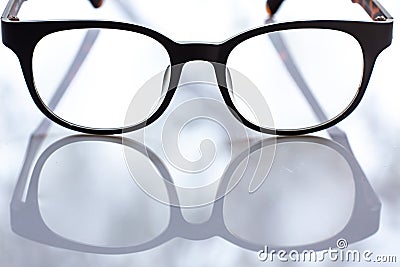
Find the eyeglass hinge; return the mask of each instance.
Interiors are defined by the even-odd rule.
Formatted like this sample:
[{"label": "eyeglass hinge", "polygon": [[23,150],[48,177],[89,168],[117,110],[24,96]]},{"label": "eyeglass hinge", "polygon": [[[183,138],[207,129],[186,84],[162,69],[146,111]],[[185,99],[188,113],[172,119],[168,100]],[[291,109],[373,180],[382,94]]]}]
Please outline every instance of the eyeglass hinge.
[{"label": "eyeglass hinge", "polygon": [[19,18],[17,16],[13,16],[12,15],[8,16],[8,19],[11,21],[19,21]]},{"label": "eyeglass hinge", "polygon": [[387,19],[383,16],[376,16],[374,19],[374,21],[386,21]]}]

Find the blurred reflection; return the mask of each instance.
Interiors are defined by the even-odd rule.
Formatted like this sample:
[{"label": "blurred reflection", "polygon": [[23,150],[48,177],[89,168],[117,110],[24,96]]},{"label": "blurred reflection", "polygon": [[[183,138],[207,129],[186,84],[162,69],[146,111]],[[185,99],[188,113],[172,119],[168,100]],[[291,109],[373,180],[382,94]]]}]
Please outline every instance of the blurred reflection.
[{"label": "blurred reflection", "polygon": [[[244,170],[244,177],[228,195],[213,204],[210,218],[202,223],[190,223],[184,219],[181,208],[163,204],[146,195],[134,182],[122,159],[122,146],[128,146],[143,157],[137,164],[145,177],[155,172],[164,177],[159,186],[164,187],[166,181],[173,181],[163,162],[145,146],[133,140],[127,142],[118,137],[75,135],[56,141],[43,152],[36,162],[30,180],[22,173],[16,186],[11,205],[11,223],[13,231],[23,237],[51,246],[86,252],[110,254],[132,253],[154,248],[172,239],[179,237],[191,240],[203,240],[218,236],[242,248],[257,251],[268,245],[270,249],[298,250],[309,249],[320,250],[334,246],[339,238],[344,238],[350,243],[361,240],[373,234],[379,228],[380,203],[354,156],[342,144],[318,137],[290,137],[278,138],[277,155],[268,179],[255,191],[249,191],[250,180],[259,167],[256,154],[276,141],[264,140],[252,146],[250,156],[247,150],[232,161],[225,171],[219,190],[224,190],[235,175]],[[176,192],[165,187],[165,194],[172,198],[177,197]],[[242,162],[249,162],[245,167]]]},{"label": "blurred reflection", "polygon": [[[289,251],[293,249],[300,251],[309,249],[318,250],[336,247],[336,241],[341,238],[345,238],[350,244],[363,239],[378,231],[381,204],[354,156],[340,144],[324,138],[305,136],[303,137],[286,137],[278,138],[276,157],[270,173],[265,183],[254,193],[249,193],[248,183],[244,177],[233,191],[225,197],[223,207],[224,219],[227,229],[243,242],[241,246],[256,249],[257,245],[263,243],[272,249]],[[231,166],[240,166],[241,161],[240,157],[232,162]],[[256,152],[263,149],[263,145],[255,145],[252,149]],[[236,167],[227,171],[226,175],[233,173]]]}]

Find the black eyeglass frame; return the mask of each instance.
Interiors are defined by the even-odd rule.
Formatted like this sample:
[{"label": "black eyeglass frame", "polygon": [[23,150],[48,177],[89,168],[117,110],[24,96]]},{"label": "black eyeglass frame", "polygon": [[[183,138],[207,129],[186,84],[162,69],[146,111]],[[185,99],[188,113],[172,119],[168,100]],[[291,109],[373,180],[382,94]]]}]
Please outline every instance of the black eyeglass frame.
[{"label": "black eyeglass frame", "polygon": [[[169,56],[171,66],[182,65],[193,60],[201,60],[220,64],[225,66],[231,52],[237,45],[250,38],[264,34],[286,30],[299,29],[325,29],[341,31],[354,37],[360,45],[363,53],[364,66],[363,75],[357,94],[350,105],[339,115],[328,121],[311,127],[296,129],[278,129],[264,128],[254,124],[241,115],[234,105],[226,85],[226,71],[214,64],[214,68],[222,97],[234,116],[246,126],[256,131],[269,134],[288,135],[297,135],[310,133],[326,129],[336,124],[351,114],[360,102],[365,92],[370,79],[375,62],[380,53],[392,43],[393,19],[387,11],[375,0],[355,1],[362,5],[368,14],[372,17],[371,10],[368,5],[359,2],[369,2],[379,9],[378,16],[374,17],[372,22],[328,20],[298,21],[281,23],[274,23],[249,30],[220,43],[178,43],[155,31],[135,24],[111,21],[77,20],[43,21],[20,21],[17,15],[22,3],[26,0],[10,0],[2,16],[2,42],[13,51],[18,57],[28,89],[32,98],[42,113],[55,123],[72,130],[92,134],[119,134],[136,130],[145,127],[159,118],[169,105],[177,87],[182,68],[176,68],[171,74],[168,90],[161,105],[147,120],[132,126],[117,128],[92,128],[80,126],[64,120],[52,112],[43,102],[36,89],[34,81],[32,66],[32,59],[35,47],[42,38],[52,33],[65,30],[80,29],[110,29],[123,30],[142,34],[153,39],[161,44],[166,50]],[[101,5],[101,1],[90,0],[96,8]]]}]

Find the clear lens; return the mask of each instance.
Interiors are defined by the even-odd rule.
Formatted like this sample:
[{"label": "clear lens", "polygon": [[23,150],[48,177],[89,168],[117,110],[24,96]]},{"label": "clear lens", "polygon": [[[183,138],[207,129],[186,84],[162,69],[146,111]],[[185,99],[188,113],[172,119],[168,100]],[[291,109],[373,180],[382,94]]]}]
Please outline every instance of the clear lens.
[{"label": "clear lens", "polygon": [[[57,107],[51,111],[61,118],[71,123],[81,126],[95,128],[119,128],[124,126],[124,120],[129,104],[141,86],[150,78],[162,71],[166,71],[170,63],[168,54],[164,47],[155,40],[142,34],[120,30],[104,29],[77,29],[57,32],[44,37],[36,46],[33,56],[33,74],[37,91],[42,100],[48,107],[53,96],[68,71],[82,44],[87,33],[98,34],[92,48],[88,50],[86,45],[87,57],[79,69],[75,69],[76,73]],[[143,97],[142,106],[137,108],[139,114],[141,108],[154,111],[162,94],[163,81],[161,79],[154,88]],[[132,123],[136,124],[146,119],[151,115],[143,111],[138,121]]]},{"label": "clear lens", "polygon": [[[143,244],[155,238],[166,229],[170,216],[169,207],[154,200],[145,194],[133,181],[125,164],[121,145],[111,143],[90,141],[92,142],[80,142],[67,145],[56,151],[48,158],[42,169],[39,180],[38,197],[39,209],[45,223],[52,231],[65,238],[82,243],[101,247],[108,246],[119,247]],[[143,167],[152,165],[152,161],[131,147],[132,153],[136,154],[138,171],[142,175],[148,175],[148,170]],[[159,191],[167,191],[160,186]]]},{"label": "clear lens", "polygon": [[[363,55],[359,43],[349,34],[335,30],[319,29],[293,29],[259,35],[245,41],[237,46],[230,54],[227,65],[239,71],[249,78],[259,89],[270,107],[274,121],[275,129],[296,129],[316,126],[333,119],[344,111],[352,102],[358,91],[363,72]],[[314,97],[324,114],[316,114],[311,104]],[[242,105],[232,96],[232,100],[241,114],[246,117],[247,111],[241,109]],[[300,75],[294,78],[293,66],[290,62],[291,58]],[[237,90],[233,79],[232,88],[234,94]],[[258,125],[267,128],[273,128],[273,125]],[[279,52],[276,48],[277,43],[280,48]]]},{"label": "clear lens", "polygon": [[343,229],[349,221],[353,209],[355,196],[355,185],[352,170],[345,158],[339,153],[327,146],[314,143],[291,142],[278,144],[273,164],[266,180],[256,191],[251,193],[249,189],[252,175],[244,175],[239,184],[225,197],[223,210],[225,225],[234,236],[260,246],[268,245],[275,247],[298,246],[309,245],[332,237]]}]

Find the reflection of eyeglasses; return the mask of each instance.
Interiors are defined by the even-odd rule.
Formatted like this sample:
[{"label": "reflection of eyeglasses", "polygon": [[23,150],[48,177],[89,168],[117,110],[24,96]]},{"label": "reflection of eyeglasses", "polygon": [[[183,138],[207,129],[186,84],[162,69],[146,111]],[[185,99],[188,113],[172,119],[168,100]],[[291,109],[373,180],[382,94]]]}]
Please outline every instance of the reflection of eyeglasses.
[{"label": "reflection of eyeglasses", "polygon": [[[154,248],[176,237],[180,237],[192,240],[204,240],[217,235],[245,249],[257,251],[268,245],[270,249],[299,250],[310,249],[319,250],[334,246],[339,238],[344,238],[351,243],[364,239],[374,233],[379,225],[380,202],[372,189],[353,155],[341,145],[326,139],[314,137],[294,137],[278,138],[278,147],[283,146],[280,155],[291,156],[292,162],[283,157],[275,162],[279,175],[270,178],[255,192],[249,195],[247,174],[225,198],[218,199],[213,205],[211,216],[206,222],[193,224],[185,220],[180,207],[164,205],[150,198],[138,188],[133,191],[132,183],[126,184],[126,177],[113,167],[112,176],[104,179],[96,172],[88,175],[83,168],[80,175],[69,174],[68,163],[65,170],[50,177],[46,166],[53,166],[52,161],[65,162],[63,157],[57,157],[64,152],[75,167],[77,152],[70,158],[71,146],[81,151],[95,151],[99,154],[98,146],[106,148],[110,144],[122,145],[122,138],[117,137],[83,136],[71,136],[53,143],[41,155],[36,163],[30,180],[22,176],[18,181],[11,203],[11,222],[13,231],[26,238],[52,246],[86,252],[112,254],[132,253]],[[317,227],[308,221],[302,224],[302,220],[306,217],[281,208],[281,203],[284,199],[293,201],[301,183],[308,189],[304,197],[308,199],[319,190],[316,186],[321,181],[328,184],[331,192],[333,184],[354,183],[354,197],[349,195],[352,205],[343,204],[335,195],[332,199],[337,206],[337,212],[321,204],[327,202],[329,192],[324,191],[324,198],[306,207],[303,212],[311,210],[315,213],[312,207],[321,205],[326,212],[317,212]],[[156,155],[143,145],[134,141],[125,139],[123,144],[143,155],[167,181],[171,181],[168,171]],[[225,173],[219,190],[224,190],[241,164],[249,155],[247,150],[231,162]],[[284,173],[280,165],[290,163],[301,168],[307,161],[307,154],[313,166],[308,167],[312,174],[308,173],[304,176],[288,171]],[[295,231],[284,228],[283,224],[271,224],[277,216],[286,212],[285,223],[294,223],[297,235],[289,239],[282,234]],[[250,147],[251,154],[256,153],[270,145],[275,145],[275,140],[265,140]],[[332,167],[318,172],[314,165],[316,152],[320,161]],[[177,198],[176,191],[170,188],[166,190],[169,198]],[[282,193],[280,183],[288,178],[289,184]],[[337,189],[342,192],[341,198],[345,198],[345,192],[340,185]],[[93,147],[88,150],[86,146],[95,143],[98,150]],[[278,180],[278,186],[274,186],[270,179]],[[298,229],[307,235],[298,234]],[[119,190],[127,185],[129,189]],[[132,182],[128,174],[127,182]],[[86,169],[91,166],[85,162]],[[27,192],[24,198],[24,191],[26,186]],[[109,190],[112,183],[114,190]],[[274,211],[278,205],[279,212]],[[106,150],[105,156],[111,151]],[[338,171],[342,167],[344,172]],[[361,221],[363,228],[359,227]],[[72,179],[78,179],[75,183]]]},{"label": "reflection of eyeglasses", "polygon": [[[3,43],[17,54],[31,95],[39,109],[53,121],[65,127],[86,133],[103,134],[112,134],[139,129],[156,120],[167,108],[176,90],[182,68],[168,68],[195,60],[202,60],[224,65],[237,70],[249,77],[258,87],[270,106],[275,125],[261,125],[253,120],[239,101],[231,96],[238,90],[234,85],[228,91],[221,88],[229,84],[227,72],[215,70],[222,97],[238,119],[247,126],[255,130],[272,134],[303,134],[328,128],[348,116],[358,105],[366,89],[376,59],[380,52],[391,44],[393,20],[376,0],[359,1],[374,22],[336,21],[311,21],[275,23],[247,31],[219,44],[191,43],[177,43],[154,31],[140,26],[125,23],[101,21],[19,21],[17,15],[23,1],[10,0],[2,16]],[[139,121],[124,126],[124,118],[131,100],[142,84],[161,71],[167,73],[169,69],[173,70],[159,86],[162,103],[145,116],[145,121]],[[292,65],[301,69],[302,80],[327,114],[326,118],[316,117],[301,94],[292,87],[293,72],[286,63],[287,54],[280,54],[280,58],[266,52],[268,38],[272,40],[278,38],[286,40],[294,53],[289,56],[294,59]],[[57,87],[58,79],[64,75],[63,69],[53,67],[67,65],[78,49],[85,49],[79,46],[80,40],[90,37],[97,40],[89,55],[91,59],[69,78],[66,85],[72,87],[63,100],[63,104],[57,108],[49,90]],[[268,1],[268,10],[273,15],[282,1]],[[162,96],[162,87],[168,87],[166,94]],[[91,1],[97,8],[102,1]],[[271,83],[276,78],[276,84]]]}]

